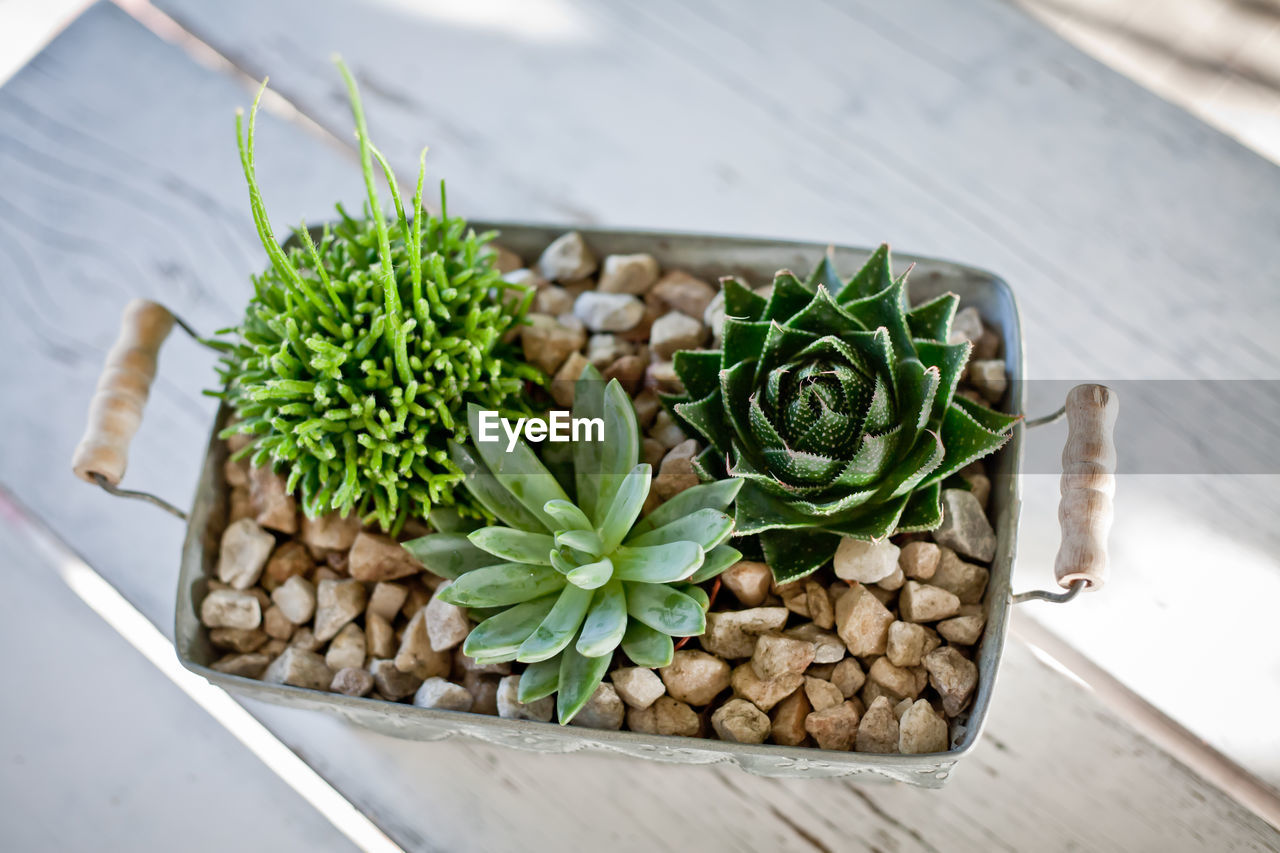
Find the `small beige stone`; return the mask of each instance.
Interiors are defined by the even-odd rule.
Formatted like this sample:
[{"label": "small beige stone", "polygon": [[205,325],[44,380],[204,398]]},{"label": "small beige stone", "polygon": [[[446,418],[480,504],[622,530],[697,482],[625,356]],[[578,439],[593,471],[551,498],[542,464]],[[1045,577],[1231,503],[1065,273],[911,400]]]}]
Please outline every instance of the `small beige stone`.
[{"label": "small beige stone", "polygon": [[706,329],[699,320],[677,311],[671,311],[659,317],[652,325],[650,343],[653,352],[659,359],[670,360],[678,350],[695,350],[701,347],[708,337]]},{"label": "small beige stone", "polygon": [[625,721],[627,729],[633,732],[644,734],[657,734],[656,710],[654,706],[643,708],[627,707]]},{"label": "small beige stone", "polygon": [[246,653],[234,653],[226,655],[211,664],[211,668],[224,674],[241,676],[256,679],[261,677],[272,659],[268,655],[260,652],[250,652]]},{"label": "small beige stone", "polygon": [[940,716],[926,700],[921,699],[914,702],[901,716],[899,723],[899,752],[906,754],[919,754],[948,752],[948,727],[944,718]]},{"label": "small beige stone", "polygon": [[286,618],[295,625],[301,625],[309,622],[314,615],[317,599],[315,587],[310,581],[303,577],[295,575],[290,577],[271,594],[272,600]]},{"label": "small beige stone", "polygon": [[663,500],[668,500],[687,489],[699,484],[699,478],[693,468],[692,461],[699,451],[698,442],[689,438],[667,451],[652,485],[653,488]]},{"label": "small beige stone", "polygon": [[262,622],[263,615],[259,599],[251,593],[232,589],[217,589],[209,592],[201,603],[201,620],[204,625],[211,628],[230,628],[246,630],[257,628]]},{"label": "small beige stone", "polygon": [[228,649],[241,653],[257,651],[265,645],[270,638],[261,628],[246,629],[223,627],[210,629],[209,634],[210,642],[217,647]]},{"label": "small beige stone", "polygon": [[976,359],[970,361],[968,365],[968,381],[982,396],[988,403],[998,403],[1003,397],[1008,388],[1008,381],[1003,360],[997,359]]},{"label": "small beige stone", "polygon": [[367,670],[360,668],[344,668],[335,673],[329,687],[330,691],[354,697],[360,697],[368,695],[374,687],[374,678]]},{"label": "small beige stone", "polygon": [[723,338],[723,328],[726,317],[726,313],[723,288],[721,288],[710,301],[702,316],[703,322],[708,328],[711,333],[714,344],[718,345]]},{"label": "small beige stone", "polygon": [[921,665],[924,655],[941,644],[938,637],[932,630],[923,625],[909,622],[896,621],[890,627],[885,657],[894,665],[900,667],[913,667]]},{"label": "small beige stone", "polygon": [[521,329],[521,343],[524,359],[550,375],[554,375],[573,352],[578,352],[586,342],[586,329],[581,320],[568,312],[554,317],[543,314],[531,313],[526,316],[526,324]]},{"label": "small beige stone", "polygon": [[772,680],[786,673],[802,673],[814,660],[815,648],[813,643],[777,635],[763,635],[758,637],[751,661],[751,665],[757,676],[764,680]]},{"label": "small beige stone", "polygon": [[292,636],[295,626],[284,614],[282,610],[276,605],[272,605],[263,612],[262,627],[269,637],[274,639],[287,640]]},{"label": "small beige stone", "polygon": [[611,680],[618,696],[630,707],[640,709],[648,708],[661,696],[665,693],[665,686],[659,676],[652,669],[641,667],[624,667],[613,671],[610,675]]},{"label": "small beige stone", "polygon": [[296,647],[308,651],[318,651],[323,645],[322,641],[317,640],[311,627],[304,626],[297,629],[288,644],[291,647]]},{"label": "small beige stone", "polygon": [[474,702],[474,697],[465,687],[440,677],[432,677],[424,680],[415,692],[413,704],[418,707],[431,709],[455,711],[470,711]]},{"label": "small beige stone", "polygon": [[324,660],[331,670],[362,667],[365,663],[367,648],[365,633],[360,626],[353,622],[345,625],[331,641]]},{"label": "small beige stone", "polygon": [[367,596],[365,585],[357,580],[322,580],[317,587],[317,598],[314,633],[317,639],[322,642],[330,641],[348,623],[364,612]]},{"label": "small beige stone", "polygon": [[730,667],[724,660],[702,651],[683,649],[674,653],[671,664],[658,670],[670,696],[679,701],[698,706],[706,705],[730,685]]},{"label": "small beige stone", "polygon": [[496,697],[498,715],[505,719],[532,720],[546,722],[551,720],[555,710],[555,696],[547,696],[530,703],[521,703],[518,698],[520,675],[511,675],[502,678],[499,682]]},{"label": "small beige stone", "polygon": [[820,748],[842,751],[848,751],[853,745],[857,736],[860,716],[856,705],[848,700],[841,704],[824,710],[811,712],[805,719],[805,729],[815,740]]},{"label": "small beige stone", "polygon": [[601,682],[583,707],[574,715],[569,724],[593,729],[614,730],[620,729],[624,720],[626,708],[613,684]]},{"label": "small beige stone", "polygon": [[306,546],[297,541],[291,540],[277,547],[268,560],[260,578],[260,584],[269,594],[292,577],[308,575],[315,567],[315,563]]},{"label": "small beige stone", "polygon": [[804,691],[813,710],[820,711],[842,704],[845,698],[840,688],[828,681],[806,676],[804,683]]},{"label": "small beige stone", "polygon": [[448,650],[435,650],[431,645],[426,622],[426,608],[422,608],[409,622],[404,629],[399,648],[394,659],[395,666],[405,672],[413,672],[424,680],[431,677],[448,677],[452,669],[452,653]]},{"label": "small beige stone", "polygon": [[786,609],[804,618],[809,618],[808,598],[804,581],[797,581],[776,586],[775,592],[781,599]]},{"label": "small beige stone", "polygon": [[879,697],[869,706],[859,722],[855,744],[856,751],[866,753],[895,753],[898,749],[899,732],[898,723],[893,711],[893,706],[887,698]]},{"label": "small beige stone", "polygon": [[787,611],[780,607],[759,607],[742,610],[713,612],[707,614],[707,629],[700,639],[700,643],[708,652],[727,659],[749,658],[754,653],[758,636],[781,628],[787,620]]},{"label": "small beige stone", "polygon": [[769,593],[772,577],[769,567],[761,562],[742,560],[727,569],[720,575],[723,585],[746,607],[756,607],[763,603]]},{"label": "small beige stone", "polygon": [[839,688],[846,699],[852,698],[862,687],[865,682],[866,677],[858,661],[853,658],[845,658],[836,664],[832,672],[830,680]]},{"label": "small beige stone", "polygon": [[328,690],[333,678],[333,673],[318,654],[295,647],[288,647],[268,667],[262,677],[263,682],[282,684],[318,690]]},{"label": "small beige stone", "polygon": [[276,473],[268,465],[257,468],[251,468],[249,474],[250,503],[257,522],[261,527],[276,530],[288,534],[296,533],[298,529],[296,501],[286,490],[286,482],[284,477]]},{"label": "small beige stone", "polygon": [[634,328],[641,322],[645,313],[644,304],[634,296],[626,294],[597,292],[589,290],[582,293],[575,300],[573,313],[585,326],[590,332],[625,332]]},{"label": "small beige stone", "polygon": [[697,714],[689,705],[670,696],[662,696],[650,707],[655,716],[655,729],[657,734],[692,737],[699,735],[701,728],[701,722]]},{"label": "small beige stone", "polygon": [[300,539],[308,546],[316,549],[345,551],[350,549],[361,527],[360,519],[357,515],[344,516],[335,511],[313,519],[302,516]]},{"label": "small beige stone", "polygon": [[498,714],[497,703],[497,692],[500,680],[499,676],[489,675],[474,671],[466,671],[463,676],[462,684],[473,696],[472,712],[494,716]]},{"label": "small beige stone", "polygon": [[712,726],[721,740],[731,742],[757,744],[762,743],[770,736],[770,718],[748,701],[741,699],[731,699],[713,713],[711,719]]},{"label": "small beige stone", "polygon": [[217,575],[219,580],[238,590],[246,590],[257,583],[265,565],[275,546],[275,538],[251,518],[243,518],[227,526],[221,538]]},{"label": "small beige stone", "polygon": [[879,582],[890,576],[897,567],[899,558],[899,548],[887,539],[877,542],[862,540],[849,537],[842,537],[834,558],[834,570],[837,577],[846,580],[867,584]]},{"label": "small beige stone", "polygon": [[963,710],[977,684],[977,666],[952,646],[942,646],[926,655],[923,662],[929,677],[929,682],[942,698],[943,708],[948,715],[954,717]]},{"label": "small beige stone", "polygon": [[366,643],[368,656],[374,658],[392,658],[396,650],[394,632],[390,621],[375,613],[366,613]]},{"label": "small beige stone", "polygon": [[478,674],[503,676],[511,674],[511,666],[509,662],[504,662],[488,664],[480,664],[473,658],[465,654],[460,647],[454,649],[454,671],[474,672]]},{"label": "small beige stone", "polygon": [[510,273],[523,267],[523,262],[520,256],[515,252],[497,243],[492,242],[487,245],[494,257],[494,268],[504,275]]},{"label": "small beige stone", "polygon": [[579,232],[568,232],[549,244],[540,256],[537,263],[538,272],[545,278],[552,281],[573,281],[582,279],[592,274],[597,269],[597,260]]},{"label": "small beige stone", "polygon": [[826,589],[815,580],[810,579],[805,582],[806,607],[813,624],[823,629],[831,629],[834,625],[834,609]]},{"label": "small beige stone", "polygon": [[993,528],[977,498],[967,490],[959,488],[942,489],[941,500],[943,513],[941,525],[932,533],[934,541],[963,555],[987,563],[994,557],[997,541]]},{"label": "small beige stone", "polygon": [[731,674],[731,682],[734,694],[750,701],[761,710],[768,711],[788,696],[801,688],[804,683],[804,674],[797,672],[784,673],[772,680],[761,680],[748,662],[734,668]]},{"label": "small beige stone", "polygon": [[868,683],[878,685],[881,689],[878,693],[889,696],[895,704],[903,698],[916,698],[924,685],[918,683],[914,672],[908,668],[896,666],[887,656],[876,659],[867,672]]},{"label": "small beige stone", "polygon": [[890,591],[896,591],[900,589],[905,582],[905,574],[900,566],[897,566],[889,576],[876,583],[876,586],[883,590]]},{"label": "small beige stone", "polygon": [[610,255],[605,258],[597,287],[602,292],[612,293],[643,294],[656,283],[660,274],[660,268],[656,259],[650,254],[630,254],[626,255]]},{"label": "small beige stone", "polygon": [[373,534],[361,531],[357,536],[350,551],[348,568],[351,577],[358,581],[375,582],[394,580],[422,572],[422,565],[394,539],[380,534]]},{"label": "small beige stone", "polygon": [[899,557],[899,566],[907,578],[922,581],[926,581],[932,578],[940,561],[941,550],[936,543],[924,541],[912,541],[902,547]]},{"label": "small beige stone", "polygon": [[598,369],[602,370],[624,356],[635,354],[635,345],[610,333],[598,333],[590,336],[586,345],[586,358]]},{"label": "small beige stone", "polygon": [[949,548],[943,548],[941,555],[939,565],[930,583],[954,594],[962,604],[977,604],[981,602],[989,579],[989,571],[984,567],[965,561]]},{"label": "small beige stone", "polygon": [[796,690],[776,705],[771,713],[771,740],[775,743],[788,746],[798,746],[806,740],[808,734],[805,728],[805,719],[812,710],[808,699],[804,690]]},{"label": "small beige stone", "polygon": [[937,632],[950,643],[962,645],[973,645],[981,638],[985,623],[984,617],[980,615],[960,615],[937,623]]},{"label": "small beige stone", "polygon": [[976,308],[972,306],[967,306],[956,313],[952,322],[948,343],[953,344],[965,341],[976,343],[982,336],[984,328],[980,315]]},{"label": "small beige stone", "polygon": [[439,586],[423,611],[430,643],[435,652],[454,648],[464,641],[469,633],[471,626],[464,609],[446,602],[440,598],[440,592],[448,587],[449,581]]},{"label": "small beige stone", "polygon": [[954,616],[959,612],[960,600],[952,593],[937,586],[908,581],[904,586],[899,598],[899,610],[903,621],[920,623],[936,621]]},{"label": "small beige stone", "polygon": [[545,285],[536,291],[530,312],[553,317],[572,312],[574,297],[563,287],[556,285]]},{"label": "small beige stone", "polygon": [[856,583],[836,602],[836,630],[853,656],[862,656],[883,654],[887,644],[888,629],[894,620],[893,615],[876,596],[860,583]]},{"label": "small beige stone", "polygon": [[403,584],[392,582],[377,582],[370,593],[366,607],[366,614],[375,613],[388,621],[393,621],[407,599],[410,590]]},{"label": "small beige stone", "polygon": [[689,439],[671,417],[665,409],[658,412],[655,418],[654,423],[650,431],[650,437],[655,439],[666,449],[671,449]]},{"label": "small beige stone", "polygon": [[[829,631],[823,630],[814,623],[805,623],[785,631],[783,636],[812,643],[815,649],[813,664],[834,664],[844,658],[846,651],[844,644],[837,635]],[[811,675],[814,667],[811,665],[809,671]]]},{"label": "small beige stone", "polygon": [[247,518],[252,520],[254,516],[247,486],[231,487],[228,500],[229,508],[229,516],[227,520],[229,525]]},{"label": "small beige stone", "polygon": [[672,270],[662,277],[650,289],[646,297],[646,301],[660,308],[674,309],[692,317],[703,317],[707,309],[717,292],[716,288],[705,281],[681,270]]},{"label": "small beige stone", "polygon": [[563,407],[568,408],[572,406],[575,398],[576,384],[589,362],[585,356],[576,351],[570,353],[559,369],[555,373],[550,384],[550,392],[554,400]]},{"label": "small beige stone", "polygon": [[370,662],[369,671],[373,678],[376,687],[379,693],[393,701],[401,699],[414,693],[425,679],[413,672],[405,672],[396,667],[392,659],[375,659]]},{"label": "small beige stone", "polygon": [[[647,430],[654,422],[659,413],[663,410],[661,401],[655,392],[651,389],[646,389],[634,396],[633,403],[639,424],[642,428]],[[660,448],[664,446],[659,443]]]}]

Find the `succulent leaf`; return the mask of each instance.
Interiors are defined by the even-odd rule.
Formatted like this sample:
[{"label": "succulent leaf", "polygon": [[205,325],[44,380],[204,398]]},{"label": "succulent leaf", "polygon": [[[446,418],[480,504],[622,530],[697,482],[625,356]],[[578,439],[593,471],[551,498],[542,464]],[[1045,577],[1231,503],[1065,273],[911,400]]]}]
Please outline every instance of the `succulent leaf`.
[{"label": "succulent leaf", "polygon": [[671,663],[674,652],[674,643],[670,636],[654,629],[643,623],[634,620],[629,622],[621,644],[623,651],[633,663],[639,666],[655,668],[666,666]]},{"label": "succulent leaf", "polygon": [[561,655],[560,677],[557,692],[557,714],[562,725],[568,723],[581,709],[591,697],[601,682],[611,662],[611,655],[603,655],[596,657],[589,657],[582,654],[573,646],[568,646]]},{"label": "succulent leaf", "polygon": [[551,562],[549,555],[551,551],[558,543],[548,534],[536,533],[499,527],[484,527],[470,533],[467,537],[471,544],[485,552],[506,561],[550,566]]},{"label": "succulent leaf", "polygon": [[557,655],[548,659],[529,664],[521,675],[516,698],[522,703],[531,703],[554,693],[558,687],[560,675],[561,657]]},{"label": "succulent leaf", "polygon": [[628,614],[653,629],[670,636],[696,636],[705,632],[705,613],[703,608],[695,599],[671,586],[645,583],[625,583]]},{"label": "succulent leaf", "polygon": [[553,593],[509,608],[484,620],[470,632],[463,645],[463,653],[480,661],[493,663],[514,660],[520,646],[538,627],[559,598]]},{"label": "succulent leaf", "polygon": [[404,547],[431,573],[450,579],[455,579],[460,575],[471,570],[494,564],[492,555],[472,545],[467,535],[462,533],[442,533],[429,537],[424,537],[404,543]]},{"label": "succulent leaf", "polygon": [[564,588],[552,609],[530,636],[519,647],[516,660],[525,663],[542,661],[554,656],[564,649],[575,636],[586,615],[594,593],[571,584]]},{"label": "succulent leaf", "polygon": [[439,593],[443,601],[463,607],[498,607],[514,605],[558,590],[566,584],[565,577],[551,568],[538,565],[509,562],[476,569],[463,575]]},{"label": "succulent leaf", "polygon": [[625,593],[621,581],[612,580],[597,590],[575,646],[578,652],[588,657],[598,657],[611,654],[621,643],[628,624]]}]

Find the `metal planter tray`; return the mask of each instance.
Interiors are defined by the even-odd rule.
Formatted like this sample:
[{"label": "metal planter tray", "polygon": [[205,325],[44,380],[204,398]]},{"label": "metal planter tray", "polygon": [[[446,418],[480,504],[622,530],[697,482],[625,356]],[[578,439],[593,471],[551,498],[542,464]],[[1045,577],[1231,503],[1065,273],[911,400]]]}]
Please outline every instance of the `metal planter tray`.
[{"label": "metal planter tray", "polygon": [[[218,656],[198,619],[198,607],[215,572],[219,539],[226,522],[225,444],[215,438],[230,413],[223,407],[214,423],[183,546],[176,611],[176,649],[183,666],[233,693],[277,704],[335,712],[358,724],[399,738],[437,740],[460,735],[491,743],[542,752],[569,752],[591,749],[668,762],[696,764],[732,763],[751,773],[769,776],[852,777],[941,788],[956,763],[976,745],[991,703],[1014,596],[1010,587],[1020,508],[1019,472],[1024,428],[1016,428],[1009,443],[990,461],[990,506],[998,541],[986,596],[986,630],[975,655],[980,679],[968,712],[952,723],[950,751],[926,755],[870,754],[773,745],[742,745],[707,739],[606,731],[438,710],[262,682],[215,671],[208,665]],[[1102,386],[1084,386],[1091,399],[1065,405],[1072,429],[1063,463],[1077,480],[1064,479],[1064,499],[1060,513],[1065,535],[1056,574],[1068,593],[1020,595],[1066,601],[1087,585],[1099,586],[1103,579],[1114,453],[1109,436],[1115,401]],[[111,353],[90,412],[90,424],[74,465],[78,475],[117,494],[146,498],[182,516],[178,510],[149,495],[119,489],[128,442],[137,425],[155,367],[155,355],[173,319],[162,307],[150,305],[164,319],[125,330]],[[665,269],[680,268],[710,280],[736,273],[757,284],[769,281],[779,268],[807,272],[821,259],[826,244],[672,233],[578,228],[597,255],[650,252]],[[988,272],[945,261],[899,255],[899,264],[913,263],[910,293],[919,302],[951,290],[1002,335],[1009,388],[1006,406],[1012,412],[1022,412],[1023,346],[1014,294],[1005,282]],[[498,229],[502,244],[531,259],[567,228],[477,221],[477,230]],[[866,249],[835,247],[836,267],[848,274],[870,255]],[[1089,498],[1082,510],[1068,507],[1072,496]],[[132,370],[133,379],[118,378]]]}]

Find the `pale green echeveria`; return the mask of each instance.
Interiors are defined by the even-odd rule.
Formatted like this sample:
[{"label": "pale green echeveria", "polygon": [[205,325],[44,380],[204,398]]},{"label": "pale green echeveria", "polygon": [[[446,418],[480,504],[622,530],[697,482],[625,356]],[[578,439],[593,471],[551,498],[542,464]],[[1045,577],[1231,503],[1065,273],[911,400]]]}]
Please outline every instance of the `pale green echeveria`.
[{"label": "pale green echeveria", "polygon": [[911,308],[904,276],[892,276],[888,245],[882,245],[849,281],[839,278],[828,256],[804,282],[786,270],[777,274],[767,299],[732,278],[724,286],[726,318],[721,349],[675,353],[674,366],[688,393],[663,398],[684,430],[709,442],[695,463],[704,478],[731,476],[745,481],[735,507],[736,536],[758,534],[765,558],[779,583],[799,579],[831,560],[843,536],[876,541],[897,533],[931,530],[941,523],[940,489],[944,479],[1005,444],[1017,419],[954,394],[972,344],[948,339],[959,298],[949,293]]},{"label": "pale green echeveria", "polygon": [[523,441],[507,452],[506,441],[478,442],[478,408],[470,411],[472,446],[452,444],[450,454],[466,473],[465,487],[500,523],[468,532],[439,532],[404,544],[431,572],[453,580],[439,596],[483,618],[467,637],[462,650],[481,664],[515,661],[528,664],[520,679],[519,701],[532,702],[556,692],[559,721],[566,724],[594,694],[619,648],[636,666],[661,667],[671,662],[675,638],[702,635],[706,626],[707,594],[698,586],[742,558],[727,542],[734,525],[727,511],[742,483],[734,479],[691,487],[640,519],[651,484],[651,466],[639,462],[641,436],[632,403],[616,379],[606,384],[590,366],[575,387],[574,417],[603,419],[604,441],[580,441],[573,444],[571,469],[558,480]]}]

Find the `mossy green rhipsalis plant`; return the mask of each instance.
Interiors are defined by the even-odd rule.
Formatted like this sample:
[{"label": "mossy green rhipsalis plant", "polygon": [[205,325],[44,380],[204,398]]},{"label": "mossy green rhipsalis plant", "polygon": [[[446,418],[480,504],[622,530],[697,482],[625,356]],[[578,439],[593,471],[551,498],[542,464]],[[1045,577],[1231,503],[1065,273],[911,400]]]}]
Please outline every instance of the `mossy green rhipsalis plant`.
[{"label": "mossy green rhipsalis plant", "polygon": [[732,520],[725,512],[742,484],[733,478],[684,490],[637,522],[652,482],[650,466],[639,462],[640,432],[632,404],[615,378],[606,387],[593,367],[588,367],[575,387],[574,418],[603,418],[604,441],[577,441],[572,448],[572,473],[562,485],[522,441],[508,453],[501,442],[478,442],[477,408],[470,409],[474,449],[455,442],[449,450],[468,475],[465,488],[502,523],[465,532],[435,533],[404,544],[430,571],[454,580],[437,595],[482,619],[465,640],[463,651],[481,664],[516,661],[528,664],[519,681],[518,699],[530,703],[556,692],[559,722],[567,724],[595,692],[619,647],[637,666],[658,667],[671,663],[675,637],[697,636],[705,631],[708,594],[699,585],[742,558],[740,552],[724,543],[732,533]]},{"label": "mossy green rhipsalis plant", "polygon": [[[434,506],[453,504],[463,472],[447,453],[447,440],[466,437],[465,406],[470,403],[515,416],[529,411],[523,397],[525,381],[544,382],[543,374],[525,362],[503,336],[521,322],[532,300],[532,289],[503,282],[486,245],[496,234],[475,234],[461,218],[448,216],[442,181],[440,216],[423,209],[424,150],[411,209],[406,211],[389,164],[370,141],[356,84],[345,66],[337,60],[349,92],[358,138],[368,206],[365,216],[355,219],[338,206],[340,221],[322,229],[316,241],[304,222],[283,248],[274,237],[259,190],[254,163],[255,120],[265,81],[253,105],[245,132],[237,115],[237,134],[254,223],[271,265],[253,280],[254,292],[240,326],[227,330],[235,339],[221,342],[223,393],[240,418],[222,434],[250,434],[253,465],[272,465],[288,474],[287,486],[311,518],[332,510],[377,521],[385,529],[398,529],[408,516],[425,517]],[[375,185],[374,160],[385,175],[397,216],[393,225],[385,221]],[[465,516],[484,512],[459,489],[457,511]]]},{"label": "mossy green rhipsalis plant", "polygon": [[766,299],[732,278],[724,286],[726,317],[721,350],[676,353],[673,365],[687,392],[664,400],[688,434],[702,436],[710,445],[694,462],[704,480],[728,475],[745,481],[735,506],[736,535],[758,534],[765,558],[780,583],[803,577],[832,559],[842,536],[878,541],[895,533],[932,530],[941,523],[940,488],[944,479],[1003,445],[1017,419],[954,395],[972,344],[947,342],[959,297],[948,293],[910,309],[905,276],[892,277],[888,246],[883,244],[848,282],[841,280],[828,256],[805,282],[784,270],[775,276],[772,293]]}]

